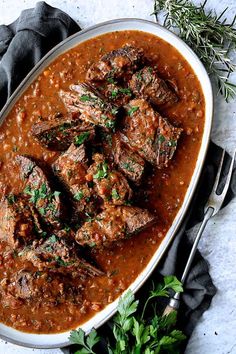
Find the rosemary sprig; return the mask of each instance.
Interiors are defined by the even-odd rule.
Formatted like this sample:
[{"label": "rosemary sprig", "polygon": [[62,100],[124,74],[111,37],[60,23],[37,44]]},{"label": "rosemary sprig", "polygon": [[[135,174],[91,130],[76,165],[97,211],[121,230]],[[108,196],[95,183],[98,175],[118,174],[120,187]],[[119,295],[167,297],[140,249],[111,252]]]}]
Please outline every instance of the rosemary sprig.
[{"label": "rosemary sprig", "polygon": [[154,0],[154,13],[156,17],[160,10],[166,11],[163,25],[170,29],[176,29],[180,37],[193,49],[205,66],[208,72],[216,81],[220,92],[224,97],[227,102],[236,97],[236,85],[229,80],[231,73],[236,72],[236,65],[232,61],[232,54],[235,53],[236,43],[236,29],[234,25],[236,19],[236,15],[231,23],[226,23],[226,18],[223,19],[225,12],[229,9],[227,8],[218,16],[212,11],[206,12],[205,7],[207,0],[202,4],[197,6],[186,0]]}]

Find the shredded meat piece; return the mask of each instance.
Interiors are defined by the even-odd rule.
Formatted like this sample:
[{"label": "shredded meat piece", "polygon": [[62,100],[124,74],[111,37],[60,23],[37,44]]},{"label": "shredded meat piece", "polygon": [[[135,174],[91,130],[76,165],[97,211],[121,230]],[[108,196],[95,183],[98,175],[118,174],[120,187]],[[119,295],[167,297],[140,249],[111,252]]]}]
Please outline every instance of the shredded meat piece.
[{"label": "shredded meat piece", "polygon": [[64,212],[63,207],[61,200],[60,192],[52,190],[51,184],[45,172],[28,156],[19,155],[16,157],[16,161],[20,167],[21,174],[22,178],[26,180],[26,187],[24,191],[24,195],[30,197],[29,199],[34,203],[36,208],[46,223],[50,224],[56,227],[62,225],[60,220],[63,216]]},{"label": "shredded meat piece", "polygon": [[0,204],[0,239],[5,240],[14,250],[28,244],[35,238],[41,234],[42,232],[38,214],[34,206],[27,199],[22,196],[10,195],[4,196]]},{"label": "shredded meat piece", "polygon": [[94,127],[90,123],[84,122],[78,119],[74,120],[69,117],[68,118],[62,117],[63,118],[58,118],[51,121],[42,121],[34,124],[31,128],[31,133],[42,145],[51,150],[62,151],[66,150],[72,143],[77,141],[80,139],[88,141],[94,138],[95,134]]},{"label": "shredded meat piece", "polygon": [[141,209],[137,207],[125,206],[109,206],[93,220],[85,223],[77,232],[75,238],[77,242],[81,245],[86,245],[92,247],[96,246],[98,247],[103,246],[107,246],[113,243],[131,236],[136,233],[146,228],[154,223],[156,219],[151,213],[144,209]]},{"label": "shredded meat piece", "polygon": [[151,67],[143,67],[139,72],[134,73],[129,83],[129,86],[134,94],[143,98],[149,101],[156,106],[171,105],[177,102],[178,98],[175,93],[169,87],[165,81],[158,76],[155,70]]},{"label": "shredded meat piece", "polygon": [[76,85],[70,85],[70,91],[66,92],[61,90],[59,94],[68,111],[71,112],[80,112],[81,114],[80,119],[93,124],[101,126],[105,129],[109,131],[115,129],[116,120],[118,112],[118,108],[114,105],[106,100],[106,98],[97,90],[93,87],[84,83],[80,83]]},{"label": "shredded meat piece", "polygon": [[86,177],[88,166],[88,160],[87,160],[85,148],[83,144],[78,147],[72,144],[66,152],[64,153],[54,162],[53,167],[55,172],[65,187],[71,194],[73,198],[73,205],[80,218],[84,219],[88,215],[93,215],[96,213],[98,200],[94,194],[93,189],[89,187]]},{"label": "shredded meat piece", "polygon": [[118,78],[129,75],[139,68],[143,61],[143,55],[144,53],[142,49],[134,47],[128,44],[120,48],[110,52],[104,55],[99,61],[94,63],[89,69],[87,73],[86,79],[90,81],[102,81],[109,78]]},{"label": "shredded meat piece", "polygon": [[152,107],[143,99],[133,99],[126,107],[127,114],[124,120],[123,129],[121,134],[122,140],[126,143],[143,158],[152,164],[160,168],[166,167],[170,159],[172,158],[177,146],[177,142],[183,129],[172,126],[166,119],[161,117],[161,115],[154,111]]},{"label": "shredded meat piece", "polygon": [[105,203],[111,203],[117,205],[121,205],[130,200],[132,196],[132,191],[125,177],[118,171],[112,168],[112,166],[106,161],[105,157],[101,154],[95,154],[93,157],[94,162],[88,170],[87,175],[87,179],[92,180],[95,185],[95,190],[99,196],[103,199]]}]

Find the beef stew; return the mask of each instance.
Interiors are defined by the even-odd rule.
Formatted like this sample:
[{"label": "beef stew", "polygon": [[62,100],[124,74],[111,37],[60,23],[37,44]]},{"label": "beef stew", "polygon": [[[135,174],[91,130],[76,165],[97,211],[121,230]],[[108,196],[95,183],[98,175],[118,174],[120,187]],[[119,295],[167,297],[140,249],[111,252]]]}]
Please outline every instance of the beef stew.
[{"label": "beef stew", "polygon": [[[181,205],[193,172],[201,143],[204,126],[205,104],[203,94],[197,78],[186,60],[169,44],[150,34],[137,31],[121,31],[106,34],[89,40],[63,54],[46,68],[18,101],[0,128],[0,183],[1,189],[0,226],[0,276],[0,321],[19,330],[37,333],[55,333],[74,328],[88,319],[110,303],[128,287],[145,267],[163,239]],[[137,78],[150,75],[150,83],[144,82],[139,89]]]}]

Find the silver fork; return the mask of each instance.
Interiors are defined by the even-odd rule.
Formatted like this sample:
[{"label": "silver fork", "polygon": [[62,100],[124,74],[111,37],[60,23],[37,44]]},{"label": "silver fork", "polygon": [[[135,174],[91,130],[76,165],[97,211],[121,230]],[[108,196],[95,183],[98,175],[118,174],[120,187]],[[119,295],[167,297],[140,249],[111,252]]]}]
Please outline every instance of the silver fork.
[{"label": "silver fork", "polygon": [[[214,185],[212,191],[206,204],[204,208],[204,218],[201,224],[194,242],[188,259],[181,278],[182,285],[184,286],[186,280],[190,269],[200,240],[204,230],[210,218],[217,214],[221,207],[224,201],[226,195],[229,188],[233,170],[236,152],[235,149],[232,159],[226,179],[225,184],[221,193],[219,195],[217,192],[219,185],[220,178],[225,154],[225,150],[223,150],[221,160],[218,169]],[[163,315],[166,315],[173,311],[178,310],[180,305],[180,297],[181,293],[177,292],[170,299],[170,300],[163,313]]]}]

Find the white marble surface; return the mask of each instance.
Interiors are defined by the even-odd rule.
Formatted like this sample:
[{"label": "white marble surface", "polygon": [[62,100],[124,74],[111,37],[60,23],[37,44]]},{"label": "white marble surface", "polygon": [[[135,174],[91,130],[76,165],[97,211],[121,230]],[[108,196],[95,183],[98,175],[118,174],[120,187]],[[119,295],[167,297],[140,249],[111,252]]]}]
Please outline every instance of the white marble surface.
[{"label": "white marble surface", "polygon": [[[205,312],[198,324],[189,342],[186,352],[188,354],[223,354],[236,353],[236,298],[235,294],[236,284],[236,218],[235,214],[236,206],[236,198],[209,223],[199,248],[203,255],[209,261],[211,275],[218,290],[209,310]],[[153,4],[153,0],[47,0],[49,4],[60,8],[72,16],[84,28],[106,20],[124,17],[136,17],[155,20],[151,15]],[[227,105],[221,97],[217,96],[215,100],[215,114],[212,135],[212,140],[224,147],[231,153],[236,147],[236,101]],[[18,17],[20,10],[34,6],[37,0],[0,0],[0,24],[8,24]],[[33,352],[37,354],[60,354],[61,350],[35,350],[22,348],[0,341],[0,354],[27,354]],[[219,12],[228,6],[227,16],[230,21],[236,13],[236,0],[209,0],[207,6]]]}]

